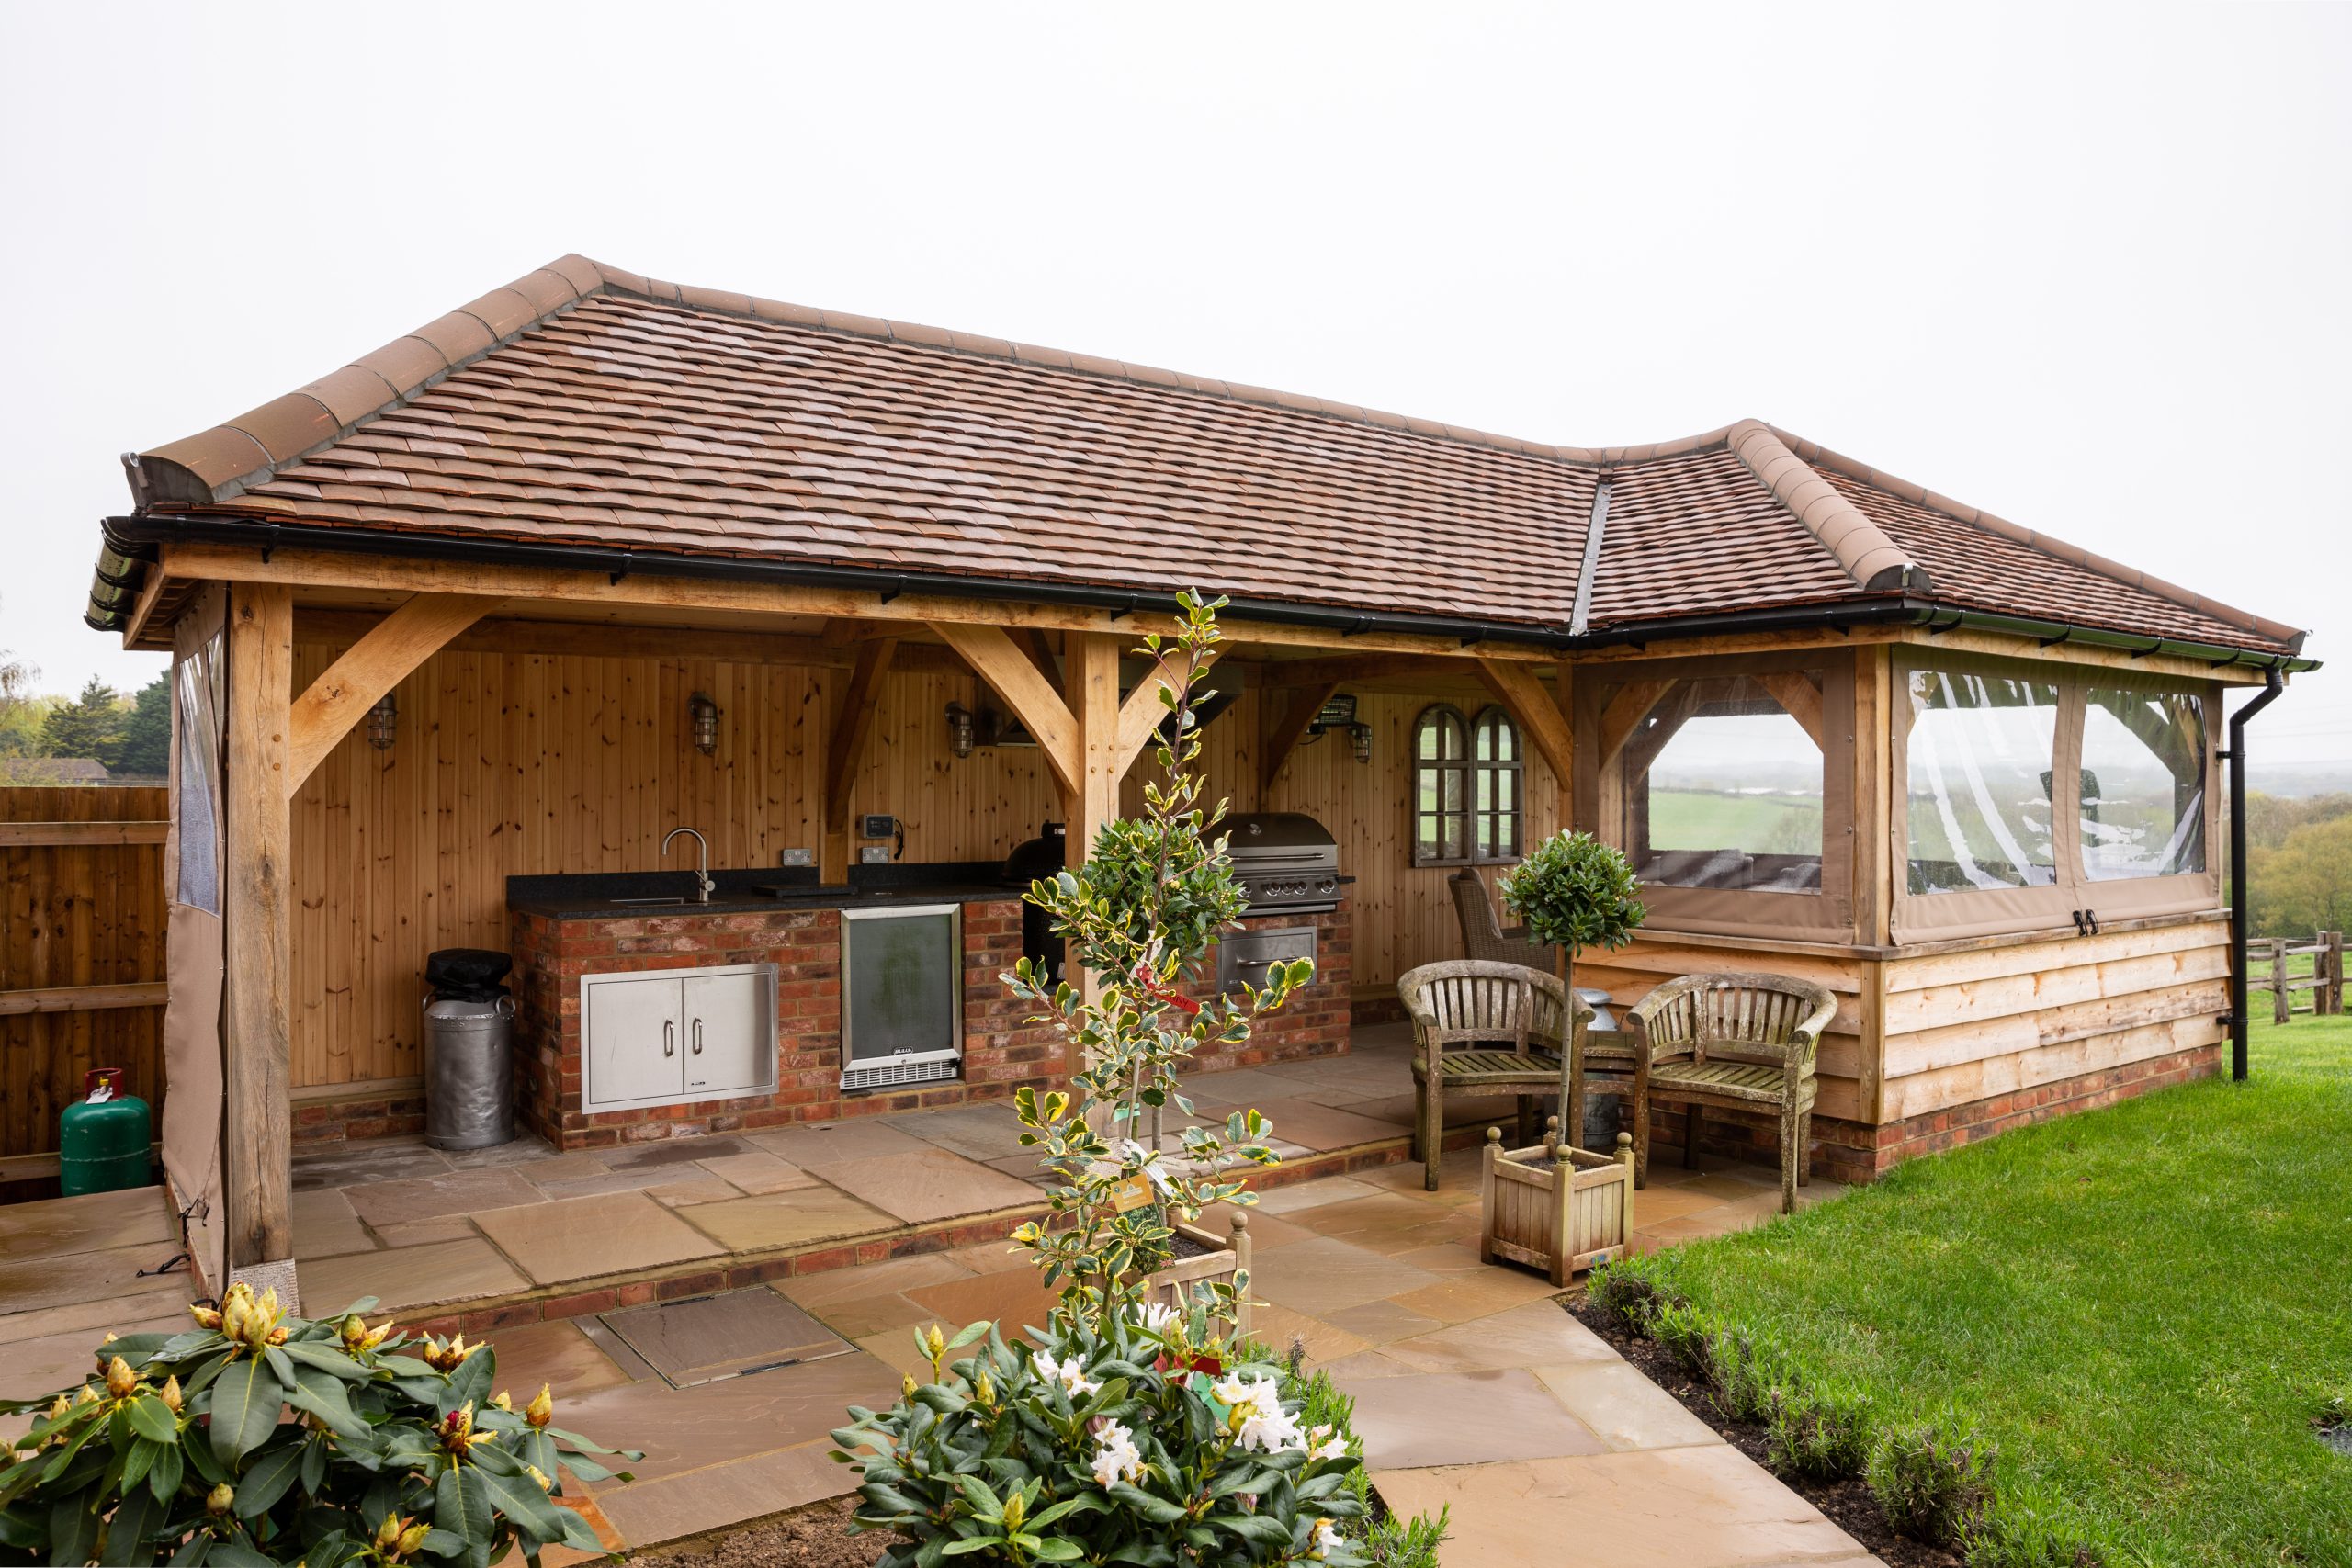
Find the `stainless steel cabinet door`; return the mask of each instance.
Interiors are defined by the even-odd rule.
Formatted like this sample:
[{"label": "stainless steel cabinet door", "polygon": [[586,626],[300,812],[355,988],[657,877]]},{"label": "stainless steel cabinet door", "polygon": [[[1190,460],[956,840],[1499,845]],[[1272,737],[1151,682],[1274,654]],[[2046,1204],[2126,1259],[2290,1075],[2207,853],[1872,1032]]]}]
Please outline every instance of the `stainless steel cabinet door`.
[{"label": "stainless steel cabinet door", "polygon": [[678,1097],[684,1085],[685,1054],[681,1010],[681,982],[673,975],[639,978],[605,979],[582,987],[585,1093],[591,1108]]},{"label": "stainless steel cabinet door", "polygon": [[776,1054],[772,1001],[775,973],[763,965],[754,971],[689,976],[683,980],[682,1036],[684,1042],[685,1092],[696,1098],[768,1089],[774,1086]]}]

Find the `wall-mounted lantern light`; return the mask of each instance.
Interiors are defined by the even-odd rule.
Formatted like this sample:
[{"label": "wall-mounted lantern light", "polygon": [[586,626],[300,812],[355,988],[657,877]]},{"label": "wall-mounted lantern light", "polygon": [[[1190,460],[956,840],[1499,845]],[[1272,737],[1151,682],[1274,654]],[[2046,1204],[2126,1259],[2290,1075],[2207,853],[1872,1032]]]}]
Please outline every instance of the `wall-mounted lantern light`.
[{"label": "wall-mounted lantern light", "polygon": [[696,692],[691,698],[689,705],[694,742],[696,748],[706,755],[714,754],[718,743],[720,711],[715,701],[703,693]]},{"label": "wall-mounted lantern light", "polygon": [[397,708],[394,695],[388,692],[370,708],[368,718],[368,739],[370,745],[379,750],[390,750],[395,742],[397,727]]},{"label": "wall-mounted lantern light", "polygon": [[952,702],[946,705],[945,714],[952,753],[957,759],[968,758],[976,742],[976,722],[974,714],[959,703]]},{"label": "wall-mounted lantern light", "polygon": [[1369,763],[1373,757],[1373,728],[1368,723],[1355,722],[1347,726],[1354,760],[1360,763]]}]

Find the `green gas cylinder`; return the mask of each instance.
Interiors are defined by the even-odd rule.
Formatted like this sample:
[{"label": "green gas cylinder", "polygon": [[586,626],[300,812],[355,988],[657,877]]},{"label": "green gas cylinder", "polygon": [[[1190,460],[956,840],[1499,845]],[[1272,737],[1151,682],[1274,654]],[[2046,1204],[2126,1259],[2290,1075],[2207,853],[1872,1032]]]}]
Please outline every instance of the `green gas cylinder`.
[{"label": "green gas cylinder", "polygon": [[62,1187],[66,1197],[141,1187],[151,1184],[152,1113],[145,1100],[119,1093],[122,1068],[94,1068],[85,1073],[84,1100],[69,1104],[61,1114]]}]

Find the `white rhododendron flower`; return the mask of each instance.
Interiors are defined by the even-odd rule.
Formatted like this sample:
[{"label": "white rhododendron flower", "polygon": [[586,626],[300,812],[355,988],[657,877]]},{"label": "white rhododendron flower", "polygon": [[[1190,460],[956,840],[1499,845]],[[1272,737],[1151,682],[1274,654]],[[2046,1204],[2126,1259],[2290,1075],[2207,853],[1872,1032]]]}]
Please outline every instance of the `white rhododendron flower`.
[{"label": "white rhododendron flower", "polygon": [[1084,1376],[1082,1363],[1074,1353],[1060,1363],[1046,1353],[1033,1351],[1033,1367],[1037,1376],[1044,1380],[1060,1384],[1074,1400],[1098,1391],[1101,1385]]},{"label": "white rhododendron flower", "polygon": [[1269,1453],[1306,1448],[1307,1442],[1294,1416],[1283,1408],[1277,1383],[1271,1377],[1244,1378],[1237,1374],[1213,1386],[1216,1398],[1241,1414],[1242,1420],[1237,1435],[1244,1447]]},{"label": "white rhododendron flower", "polygon": [[1148,1302],[1138,1304],[1137,1316],[1141,1325],[1153,1334],[1164,1336],[1170,1328],[1180,1321],[1181,1315],[1175,1308],[1163,1303]]},{"label": "white rhododendron flower", "polygon": [[1144,1466],[1142,1458],[1129,1429],[1119,1422],[1106,1422],[1097,1435],[1098,1448],[1091,1462],[1092,1473],[1097,1484],[1106,1489],[1117,1481],[1132,1483],[1141,1476]]},{"label": "white rhododendron flower", "polygon": [[1313,1551],[1316,1556],[1328,1556],[1333,1552],[1344,1551],[1350,1546],[1349,1541],[1339,1533],[1332,1519],[1318,1519],[1313,1537]]},{"label": "white rhododendron flower", "polygon": [[1320,1461],[1349,1458],[1351,1453],[1351,1439],[1334,1435],[1333,1428],[1327,1425],[1317,1425],[1309,1431],[1306,1438],[1307,1450],[1310,1460]]}]

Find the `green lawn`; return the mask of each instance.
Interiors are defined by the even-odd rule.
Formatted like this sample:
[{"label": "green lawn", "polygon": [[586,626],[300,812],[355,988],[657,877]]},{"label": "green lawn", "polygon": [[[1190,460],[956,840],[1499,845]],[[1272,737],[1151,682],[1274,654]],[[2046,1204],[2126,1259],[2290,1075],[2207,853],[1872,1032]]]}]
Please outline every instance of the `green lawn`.
[{"label": "green lawn", "polygon": [[2352,1564],[2352,1463],[2314,1440],[2311,1420],[2335,1399],[2352,1404],[2352,1018],[2299,1019],[2286,1027],[2256,1026],[2250,1083],[2208,1080],[1905,1164],[1876,1185],[1747,1235],[1692,1246],[1659,1261],[1701,1309],[1753,1325],[1808,1381],[1852,1380],[1871,1395],[1875,1427],[1956,1413],[1997,1444],[1996,1513],[2038,1514],[2061,1536],[2094,1546],[2106,1563]]},{"label": "green lawn", "polygon": [[1753,853],[1821,853],[1822,807],[1818,798],[1679,789],[1653,788],[1650,797],[1650,845],[1658,850],[1703,850],[1739,849]]}]

